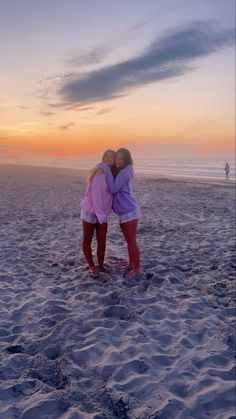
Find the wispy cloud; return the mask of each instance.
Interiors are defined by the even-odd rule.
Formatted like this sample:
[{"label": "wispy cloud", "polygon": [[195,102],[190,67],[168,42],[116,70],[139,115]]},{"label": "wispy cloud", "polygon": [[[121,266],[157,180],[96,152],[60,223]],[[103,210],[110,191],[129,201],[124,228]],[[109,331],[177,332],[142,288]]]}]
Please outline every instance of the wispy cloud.
[{"label": "wispy cloud", "polygon": [[1,154],[3,152],[5,152],[5,150],[8,150],[12,148],[12,145],[7,143],[7,138],[3,137],[0,137],[0,150]]},{"label": "wispy cloud", "polygon": [[12,154],[3,154],[3,155],[1,154],[0,156],[1,160],[4,159],[12,159],[10,160],[20,159],[20,155]]},{"label": "wispy cloud", "polygon": [[60,109],[72,111],[80,112],[93,111],[97,109],[93,106],[88,106],[80,107],[82,106],[77,104],[71,103],[65,103],[61,102],[63,103],[51,103],[49,106],[52,108],[56,109]]},{"label": "wispy cloud", "polygon": [[87,111],[95,110],[96,108],[92,106],[87,106],[85,107],[80,108],[82,107],[80,107],[76,109],[78,112],[82,112]]},{"label": "wispy cloud", "polygon": [[150,15],[135,24],[130,28],[129,32],[134,32],[139,31],[148,26],[152,23],[159,18],[158,13],[159,12],[156,12],[152,15]]},{"label": "wispy cloud", "polygon": [[100,115],[106,114],[110,112],[111,112],[112,108],[110,107],[106,107],[108,108],[103,108],[96,112],[98,113],[95,114]]},{"label": "wispy cloud", "polygon": [[19,105],[18,104],[17,109],[22,110],[27,110],[30,108],[28,106],[24,105]]},{"label": "wispy cloud", "polygon": [[14,98],[4,98],[6,99],[2,99],[0,105],[0,109],[7,109],[14,108],[18,110],[25,110],[29,109],[28,106],[25,105],[18,102],[18,100]]},{"label": "wispy cloud", "polygon": [[75,126],[75,123],[71,122],[71,123],[66,124],[58,127],[59,129],[65,131],[69,129],[70,127]]},{"label": "wispy cloud", "polygon": [[184,75],[192,69],[195,60],[221,50],[226,47],[233,45],[234,41],[234,29],[217,30],[210,22],[194,22],[188,26],[177,28],[157,39],[150,44],[143,53],[135,57],[117,64],[104,67],[100,69],[80,74],[74,74],[63,80],[59,92],[60,97],[64,103],[80,106],[108,100],[128,94],[132,88],[163,80],[170,79]]},{"label": "wispy cloud", "polygon": [[154,15],[140,21],[135,24],[119,37],[115,40],[111,40],[105,44],[97,45],[93,47],[87,48],[81,48],[77,50],[69,51],[63,61],[66,66],[79,68],[83,67],[87,67],[92,65],[101,63],[105,59],[111,55],[114,50],[114,43],[116,47],[120,47],[127,43],[127,39],[129,35],[133,33],[141,30],[146,27],[158,17]]},{"label": "wispy cloud", "polygon": [[4,81],[9,79],[8,75],[4,73],[1,73],[0,71],[0,81]]},{"label": "wispy cloud", "polygon": [[44,111],[40,111],[40,113],[42,116],[46,116],[46,117],[54,115],[54,112],[50,111],[46,111],[48,110]]},{"label": "wispy cloud", "polygon": [[108,45],[103,45],[92,47],[94,48],[86,49],[80,49],[76,51],[72,51],[68,53],[64,61],[64,62],[67,66],[76,67],[84,67],[102,62],[112,51],[112,45],[106,44]]}]

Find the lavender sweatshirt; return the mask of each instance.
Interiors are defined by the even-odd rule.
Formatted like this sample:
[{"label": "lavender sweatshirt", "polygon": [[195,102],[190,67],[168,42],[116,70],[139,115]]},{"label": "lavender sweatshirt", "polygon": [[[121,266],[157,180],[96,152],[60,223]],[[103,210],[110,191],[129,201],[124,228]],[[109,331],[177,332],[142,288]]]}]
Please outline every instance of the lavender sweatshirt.
[{"label": "lavender sweatshirt", "polygon": [[85,194],[85,196],[80,205],[83,210],[88,211],[96,215],[100,223],[104,222],[111,211],[112,207],[112,198],[113,198],[112,194],[108,189],[107,183],[104,174],[96,174],[93,178],[88,184]]},{"label": "lavender sweatshirt", "polygon": [[104,163],[100,163],[98,166],[103,170],[105,176],[109,191],[114,194],[113,199],[112,207],[114,212],[119,215],[126,214],[137,209],[137,204],[133,196],[132,197],[131,181],[133,174],[133,168],[131,164],[127,166],[118,173],[115,180],[110,169],[108,165]]}]

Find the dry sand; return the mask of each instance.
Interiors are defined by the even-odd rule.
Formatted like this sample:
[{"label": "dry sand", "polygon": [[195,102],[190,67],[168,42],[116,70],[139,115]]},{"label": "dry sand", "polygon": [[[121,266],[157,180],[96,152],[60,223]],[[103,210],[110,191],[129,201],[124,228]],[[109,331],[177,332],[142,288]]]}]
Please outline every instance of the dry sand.
[{"label": "dry sand", "polygon": [[81,250],[80,202],[85,188],[84,173],[73,170],[22,167],[2,165],[0,169],[1,267],[0,316],[0,383],[0,419],[16,418],[29,419],[59,418],[64,419],[152,418],[171,419],[212,418],[217,419],[235,417],[234,368],[235,341],[234,324],[235,291],[233,282],[236,265],[234,251],[234,189],[231,183],[214,184],[184,180],[152,179],[137,177],[134,182],[134,191],[142,212],[138,235],[142,259],[143,276],[134,280],[121,276],[120,265],[126,258],[126,250],[115,215],[110,216],[106,261],[113,267],[112,274],[103,274],[100,279],[90,279]]}]

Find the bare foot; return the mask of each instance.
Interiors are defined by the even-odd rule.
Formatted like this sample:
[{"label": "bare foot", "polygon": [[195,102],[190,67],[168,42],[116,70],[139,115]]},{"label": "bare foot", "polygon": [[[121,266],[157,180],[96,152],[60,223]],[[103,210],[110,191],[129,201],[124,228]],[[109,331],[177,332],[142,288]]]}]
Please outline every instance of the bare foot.
[{"label": "bare foot", "polygon": [[139,274],[140,272],[140,270],[135,270],[133,269],[129,271],[128,276],[131,276],[135,274]]},{"label": "bare foot", "polygon": [[128,271],[132,270],[132,265],[129,263],[125,264],[124,264],[120,267],[124,270],[128,270]]},{"label": "bare foot", "polygon": [[108,266],[103,264],[102,266],[98,266],[99,271],[102,272],[107,273],[111,273],[111,268]]},{"label": "bare foot", "polygon": [[100,276],[98,271],[97,271],[96,267],[89,267],[89,272],[91,277],[95,278],[99,278],[99,276]]}]

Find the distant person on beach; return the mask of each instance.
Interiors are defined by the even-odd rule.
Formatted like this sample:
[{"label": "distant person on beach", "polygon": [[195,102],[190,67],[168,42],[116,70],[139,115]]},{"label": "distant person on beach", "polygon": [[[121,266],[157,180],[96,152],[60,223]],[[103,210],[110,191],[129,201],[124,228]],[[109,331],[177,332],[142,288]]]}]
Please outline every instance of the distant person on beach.
[{"label": "distant person on beach", "polygon": [[136,240],[137,225],[140,217],[140,213],[136,202],[132,194],[131,187],[131,181],[133,177],[133,162],[131,156],[130,151],[124,148],[121,148],[116,152],[114,165],[110,168],[105,162],[99,164],[98,166],[105,174],[108,187],[111,193],[113,193],[113,202],[112,206],[113,210],[118,216],[120,227],[127,245],[128,251],[129,262],[124,268],[128,271],[130,275],[140,272],[140,255]]},{"label": "distant person on beach", "polygon": [[[90,276],[95,278],[99,277],[99,271],[105,272],[109,270],[104,264],[106,244],[107,226],[107,215],[111,212],[112,206],[113,195],[108,189],[108,188],[104,173],[93,169],[88,178],[88,184],[86,189],[85,196],[81,203],[81,217],[83,228],[83,240],[82,247],[84,255],[88,263]],[[115,151],[111,150],[107,150],[104,154],[102,160],[107,167],[111,167],[113,165],[115,156]],[[93,260],[91,245],[94,234],[96,230],[97,248],[97,260],[98,266],[96,267]]]},{"label": "distant person on beach", "polygon": [[229,179],[230,166],[228,162],[226,162],[225,165],[224,169],[225,171],[225,176],[226,180],[230,180]]}]

